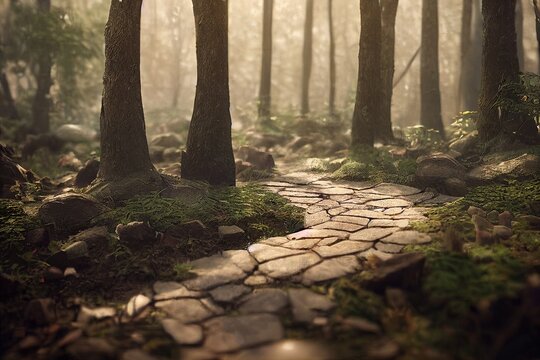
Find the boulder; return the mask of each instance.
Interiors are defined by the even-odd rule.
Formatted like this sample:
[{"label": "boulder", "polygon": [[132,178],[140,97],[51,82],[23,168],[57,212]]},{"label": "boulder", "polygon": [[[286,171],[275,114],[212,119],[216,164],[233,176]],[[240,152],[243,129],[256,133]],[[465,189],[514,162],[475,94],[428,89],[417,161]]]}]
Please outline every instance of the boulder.
[{"label": "boulder", "polygon": [[242,160],[237,160],[235,163],[236,174],[240,174],[243,171],[249,169],[253,167],[250,163]]},{"label": "boulder", "polygon": [[403,253],[395,256],[383,262],[374,270],[364,273],[362,281],[363,285],[368,289],[379,292],[384,291],[387,287],[406,288],[404,289],[415,288],[419,286],[426,258],[424,254],[420,253]]},{"label": "boulder", "polygon": [[450,149],[459,153],[463,155],[468,153],[477,145],[478,141],[478,131],[475,130],[469,134],[451,143],[449,146]]},{"label": "boulder", "polygon": [[219,236],[222,241],[227,243],[240,241],[244,239],[245,238],[245,234],[244,230],[239,227],[235,225],[231,226],[219,226],[218,228],[218,232]]},{"label": "boulder", "polygon": [[84,194],[72,193],[62,194],[44,202],[38,210],[38,216],[44,224],[54,224],[56,230],[62,233],[67,233],[71,234],[88,226],[92,220],[109,209],[90,196]]},{"label": "boulder", "polygon": [[48,229],[43,227],[31,230],[29,230],[25,235],[25,239],[27,243],[33,246],[46,246],[49,244],[50,238],[50,233]]},{"label": "boulder", "polygon": [[447,179],[452,178],[462,180],[466,180],[467,176],[465,167],[452,157],[442,153],[431,154],[433,155],[422,156],[417,159],[416,179],[423,185],[432,185],[437,186],[444,182]]},{"label": "boulder", "polygon": [[97,177],[100,165],[100,161],[95,159],[87,161],[84,166],[80,169],[75,178],[74,182],[74,186],[79,188],[89,186]]},{"label": "boulder", "polygon": [[540,172],[540,156],[532,154],[524,154],[515,158],[495,164],[490,164],[482,165],[471,170],[468,174],[471,181],[481,184],[501,180],[507,178],[525,177],[538,175]]},{"label": "boulder", "polygon": [[260,151],[252,147],[247,146],[243,146],[238,149],[236,154],[237,158],[247,162],[251,163],[255,169],[260,170],[271,170],[275,167],[275,163],[272,155],[266,152]]},{"label": "boulder", "polygon": [[84,126],[76,124],[64,124],[55,130],[53,134],[63,141],[76,143],[83,142],[89,142],[93,141],[97,139],[97,132],[94,130]]},{"label": "boulder", "polygon": [[78,241],[71,244],[59,251],[50,256],[46,261],[51,265],[63,269],[74,266],[77,267],[88,265],[89,261],[89,254],[87,244],[83,241]]},{"label": "boulder", "polygon": [[119,237],[120,241],[125,243],[131,248],[139,248],[147,246],[153,244],[157,238],[157,234],[147,223],[143,222],[132,222],[125,225],[120,223],[116,228],[116,232]]},{"label": "boulder", "polygon": [[182,142],[180,138],[176,135],[172,133],[168,133],[159,135],[153,137],[151,141],[151,145],[166,148],[179,148],[182,144]]},{"label": "boulder", "polygon": [[163,152],[163,157],[164,161],[171,162],[177,162],[181,160],[181,155],[182,153],[180,149],[175,147],[169,147],[171,148],[166,148]]},{"label": "boulder", "polygon": [[464,196],[468,193],[468,189],[467,184],[465,181],[457,178],[449,178],[444,180],[443,187],[444,193],[448,195],[455,196],[459,197]]},{"label": "boulder", "polygon": [[107,248],[109,239],[109,234],[106,226],[100,226],[98,227],[94,227],[84,230],[73,236],[69,238],[71,242],[83,242],[87,245],[89,252],[93,255],[98,252]]}]

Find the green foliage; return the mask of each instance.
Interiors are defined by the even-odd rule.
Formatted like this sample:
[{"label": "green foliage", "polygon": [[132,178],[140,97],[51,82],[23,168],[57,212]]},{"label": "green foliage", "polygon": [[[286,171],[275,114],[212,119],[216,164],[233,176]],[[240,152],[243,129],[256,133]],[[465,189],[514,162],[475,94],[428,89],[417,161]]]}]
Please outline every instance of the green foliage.
[{"label": "green foliage", "polygon": [[460,139],[476,130],[476,123],[478,119],[478,111],[465,111],[460,113],[452,120],[454,120],[450,127],[450,137],[454,140]]},{"label": "green foliage", "polygon": [[500,108],[513,113],[526,114],[535,117],[540,117],[540,76],[533,73],[525,73],[520,75],[519,82],[507,82],[500,85],[496,98],[495,105]]},{"label": "green foliage", "polygon": [[384,310],[384,302],[379,296],[361,288],[358,275],[350,279],[346,278],[342,278],[334,283],[331,290],[338,309],[339,314],[345,316],[358,316],[378,323]]},{"label": "green foliage", "polygon": [[410,147],[414,148],[419,147],[433,149],[438,149],[442,146],[443,142],[439,131],[432,129],[427,129],[422,125],[405,127],[404,131],[405,139]]},{"label": "green foliage", "polygon": [[176,263],[173,267],[173,271],[175,280],[177,281],[181,281],[185,280],[190,277],[190,271],[192,270],[192,266],[190,264],[182,263]]}]

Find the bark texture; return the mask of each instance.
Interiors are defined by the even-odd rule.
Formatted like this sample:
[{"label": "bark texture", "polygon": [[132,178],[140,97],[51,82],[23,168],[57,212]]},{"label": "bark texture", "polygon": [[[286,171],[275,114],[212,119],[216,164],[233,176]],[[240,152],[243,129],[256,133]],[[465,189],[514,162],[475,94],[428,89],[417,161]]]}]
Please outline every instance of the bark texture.
[{"label": "bark texture", "polygon": [[382,85],[381,112],[381,118],[376,125],[376,137],[382,141],[387,142],[393,140],[391,113],[393,90],[393,83],[395,68],[395,24],[399,0],[381,0],[382,35],[381,72]]},{"label": "bark texture", "polygon": [[516,25],[517,43],[517,52],[520,70],[523,69],[524,65],[525,52],[524,47],[524,14],[522,0],[516,0],[516,6],[515,10],[516,14],[515,21]]},{"label": "bark texture", "polygon": [[309,90],[312,67],[313,37],[314,4],[314,0],[306,0],[306,10],[304,28],[303,58],[302,75],[301,109],[301,114],[305,115],[310,112],[309,95]]},{"label": "bark texture", "polygon": [[536,22],[536,34],[538,45],[538,74],[540,74],[540,2],[537,1],[539,0],[535,0],[533,1],[534,5],[535,14]]},{"label": "bark texture", "polygon": [[[32,110],[33,128],[36,133],[47,133],[50,129],[50,118],[49,114],[50,108],[50,87],[52,86],[51,71],[53,63],[51,53],[40,54],[40,58],[37,64],[36,81],[36,91],[32,105]],[[37,7],[39,12],[48,13],[50,12],[51,4],[51,0],[37,0]]]},{"label": "bark texture", "polygon": [[333,0],[328,0],[328,15],[329,37],[329,77],[330,81],[329,94],[329,113],[332,117],[336,115],[335,103],[336,93],[336,69],[335,46],[335,39],[333,19]]},{"label": "bark texture", "polygon": [[470,31],[463,28],[463,26],[467,27],[468,15],[463,14],[462,35],[461,38],[461,66],[458,98],[459,100],[458,111],[469,110],[478,110],[478,105],[480,89],[482,42],[482,20],[480,4],[480,0],[464,0],[464,8],[468,8],[467,2],[471,4],[470,8],[472,12],[471,16]]},{"label": "bark texture", "polygon": [[499,87],[503,82],[509,82],[518,81],[519,69],[515,24],[515,12],[516,0],[501,1],[497,0],[482,0],[482,10],[484,21],[483,53],[482,58],[482,76],[480,106],[480,113],[478,125],[478,129],[481,140],[487,143],[496,139],[505,141],[512,138],[529,139],[537,136],[536,124],[532,118],[502,111],[494,105]]},{"label": "bark texture", "polygon": [[205,181],[213,185],[235,185],[235,167],[231,137],[231,118],[229,110],[230,102],[229,91],[228,56],[228,1],[218,0],[193,0],[193,5],[196,28],[197,58],[197,86],[193,113],[188,136],[186,153],[182,155],[182,178]]},{"label": "bark texture", "polygon": [[438,11],[438,0],[423,0],[422,11],[422,33],[421,66],[421,124],[428,129],[438,130],[441,136],[444,137],[444,129],[441,112],[441,102],[439,72],[439,61],[438,40],[439,36]]},{"label": "bark texture", "polygon": [[358,79],[356,97],[352,123],[351,144],[353,151],[362,147],[372,147],[374,142],[374,131],[376,122],[380,121],[381,97],[381,9],[378,1],[370,0],[360,0],[361,30],[359,48],[359,62]]},{"label": "bark texture", "polygon": [[112,0],[108,20],[105,31],[105,59],[104,86],[100,121],[101,131],[101,161],[99,173],[99,178],[107,182],[113,182],[140,174],[154,173],[155,170],[150,160],[145,130],[145,124],[141,93],[140,74],[140,24],[142,0],[136,0],[122,1]]},{"label": "bark texture", "polygon": [[261,76],[259,94],[259,120],[264,121],[270,117],[271,109],[271,89],[272,67],[272,36],[273,14],[273,0],[264,0],[263,7],[263,24],[262,47],[262,53]]},{"label": "bark texture", "polygon": [[13,98],[9,84],[7,76],[2,70],[0,73],[0,116],[4,116],[10,119],[20,119],[20,117]]}]

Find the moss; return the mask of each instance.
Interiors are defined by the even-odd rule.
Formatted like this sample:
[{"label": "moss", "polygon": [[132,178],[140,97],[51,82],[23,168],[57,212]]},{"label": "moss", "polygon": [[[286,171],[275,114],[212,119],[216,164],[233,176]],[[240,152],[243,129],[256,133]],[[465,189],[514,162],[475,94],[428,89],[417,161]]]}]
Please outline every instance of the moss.
[{"label": "moss", "polygon": [[384,304],[382,299],[374,293],[365,290],[361,288],[359,278],[355,276],[351,278],[343,278],[335,282],[332,286],[331,292],[337,304],[338,314],[345,316],[357,316],[365,318],[372,321],[379,322],[384,309]]}]

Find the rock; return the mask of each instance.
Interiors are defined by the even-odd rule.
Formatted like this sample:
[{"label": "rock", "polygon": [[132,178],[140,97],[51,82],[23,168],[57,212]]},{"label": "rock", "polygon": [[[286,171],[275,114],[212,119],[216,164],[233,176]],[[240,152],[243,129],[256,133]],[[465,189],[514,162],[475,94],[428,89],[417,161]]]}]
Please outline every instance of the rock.
[{"label": "rock", "polygon": [[369,192],[379,194],[394,196],[404,196],[413,195],[417,194],[421,192],[421,190],[416,188],[403,185],[394,184],[388,183],[382,183],[367,191]]},{"label": "rock", "polygon": [[82,305],[78,314],[77,319],[77,323],[82,324],[86,324],[93,320],[100,320],[113,317],[116,315],[116,310],[112,307],[104,307],[96,308],[92,309]]},{"label": "rock", "polygon": [[430,243],[432,240],[429,235],[412,230],[406,230],[400,231],[395,232],[389,236],[382,239],[381,242],[388,243],[402,245],[416,245]]},{"label": "rock", "polygon": [[354,190],[348,188],[338,187],[331,187],[327,188],[321,188],[319,192],[322,194],[329,195],[350,195],[354,194]]},{"label": "rock", "polygon": [[82,231],[77,234],[70,237],[70,242],[83,242],[87,245],[89,253],[93,255],[97,253],[102,252],[107,249],[109,240],[109,235],[108,230],[106,226],[100,226],[98,227],[94,227]]},{"label": "rock", "polygon": [[57,128],[53,133],[55,135],[60,139],[66,142],[72,142],[76,143],[81,142],[90,142],[96,140],[97,136],[97,132],[96,131],[84,126],[75,124],[64,124]]},{"label": "rock", "polygon": [[203,338],[203,331],[201,325],[186,325],[179,321],[174,319],[165,319],[161,321],[164,330],[174,339],[177,344],[182,345],[194,345],[202,342]]},{"label": "rock", "polygon": [[57,164],[59,167],[67,169],[73,171],[78,171],[83,166],[82,162],[78,159],[74,152],[68,152],[70,153],[60,155]]},{"label": "rock", "polygon": [[372,247],[372,243],[369,242],[353,241],[346,240],[330,246],[323,246],[315,247],[313,250],[323,258],[335,257],[336,256],[352,254],[364,251]]},{"label": "rock", "polygon": [[504,226],[508,228],[511,228],[512,224],[513,216],[509,211],[505,211],[501,213],[500,213],[498,217],[498,224]]},{"label": "rock", "polygon": [[239,241],[241,241],[245,238],[245,234],[244,230],[239,227],[235,225],[231,226],[219,226],[218,229],[218,233],[220,238],[223,242],[230,243],[235,243]]},{"label": "rock", "polygon": [[403,229],[408,227],[409,225],[409,220],[407,219],[394,220],[388,219],[374,219],[369,222],[369,227],[372,228],[383,227],[398,228]]},{"label": "rock", "polygon": [[487,217],[487,213],[482,209],[474,206],[469,206],[467,212],[471,217],[475,215],[485,218]]},{"label": "rock", "polygon": [[48,263],[59,268],[64,269],[71,266],[80,267],[88,265],[90,259],[87,244],[83,241],[76,241],[69,245],[63,249],[55,253],[47,259]]},{"label": "rock", "polygon": [[48,229],[43,227],[41,228],[36,228],[38,229],[29,230],[25,235],[25,241],[33,246],[46,246],[49,244],[50,238],[50,233]]},{"label": "rock", "polygon": [[312,323],[315,318],[319,315],[319,312],[325,312],[329,311],[335,307],[335,304],[324,295],[319,294],[307,289],[293,289],[295,288],[289,290],[289,295],[292,307],[292,312],[296,322],[305,323]]},{"label": "rock", "polygon": [[125,225],[121,224],[117,225],[115,232],[119,237],[120,241],[124,243],[129,247],[134,249],[143,247],[151,245],[156,241],[157,237],[156,233],[147,223],[143,222],[132,222]]},{"label": "rock", "polygon": [[264,152],[248,146],[241,146],[236,153],[236,158],[243,160],[251,164],[255,169],[260,170],[271,170],[275,167],[275,163],[272,155],[268,153]]},{"label": "rock", "polygon": [[497,243],[498,242],[498,238],[494,236],[492,232],[491,231],[481,230],[476,230],[476,241],[479,245],[484,246],[492,245]]},{"label": "rock", "polygon": [[513,234],[513,230],[505,226],[499,225],[497,225],[493,227],[493,235],[497,238],[502,240],[506,240],[510,238]]},{"label": "rock", "polygon": [[302,280],[303,284],[307,285],[339,278],[356,272],[361,269],[361,266],[356,257],[357,256],[342,256],[336,258],[328,259],[308,269],[304,272]]},{"label": "rock", "polygon": [[173,282],[159,282],[159,281],[154,284],[154,288],[157,294],[153,297],[155,301],[159,301],[175,299],[182,298],[200,298],[204,296],[204,293],[199,291],[195,291],[187,289],[184,285]]},{"label": "rock", "polygon": [[221,286],[210,291],[210,294],[215,301],[217,302],[230,303],[236,300],[246,294],[252,290],[247,286],[243,285],[238,285],[230,284],[228,285]]},{"label": "rock", "polygon": [[499,214],[496,210],[493,210],[488,213],[486,219],[487,217],[488,221],[492,223],[493,224],[498,224]]},{"label": "rock", "polygon": [[80,169],[75,178],[74,182],[74,186],[79,188],[89,186],[97,177],[100,165],[99,160],[93,159],[87,161],[84,166]]},{"label": "rock", "polygon": [[207,299],[187,299],[166,300],[156,303],[155,307],[161,309],[173,318],[183,323],[194,323],[203,321],[213,316],[222,314],[224,310]]},{"label": "rock", "polygon": [[44,202],[38,210],[38,216],[44,224],[54,224],[57,231],[64,233],[73,233],[88,226],[92,220],[109,209],[104,206],[88,195],[71,193],[56,196],[50,200]]},{"label": "rock", "polygon": [[247,250],[228,250],[223,252],[223,256],[231,260],[233,264],[238,267],[246,273],[250,273],[254,270],[257,265],[257,263],[253,257],[249,253]]},{"label": "rock", "polygon": [[252,167],[254,166],[250,163],[242,160],[237,160],[235,163],[236,174],[238,175],[239,174],[245,170],[254,168]]},{"label": "rock", "polygon": [[[288,249],[299,250],[307,250],[311,249],[320,242],[321,242],[321,239],[314,238],[314,239],[293,240],[289,241],[281,246]],[[324,245],[328,245],[330,244],[326,244]],[[337,237],[336,240],[337,242]]]},{"label": "rock", "polygon": [[379,240],[388,236],[398,230],[400,228],[388,228],[374,227],[370,228],[364,229],[350,235],[350,240],[368,242],[373,242]]},{"label": "rock", "polygon": [[163,152],[163,160],[169,162],[178,162],[181,160],[182,152],[179,148],[171,147],[170,148],[166,148]]},{"label": "rock", "polygon": [[325,210],[310,214],[306,213],[304,223],[306,227],[309,227],[321,224],[325,222],[330,221],[330,216]]},{"label": "rock", "polygon": [[377,334],[381,332],[381,329],[379,325],[368,320],[359,317],[352,316],[343,319],[340,323],[346,328],[355,330],[367,333],[372,333]]},{"label": "rock", "polygon": [[491,231],[493,227],[493,224],[485,218],[478,215],[473,215],[471,219],[472,223],[475,225],[475,229],[477,232],[480,231]]},{"label": "rock", "polygon": [[166,133],[168,134],[163,134],[154,136],[151,141],[151,145],[153,146],[157,146],[165,148],[179,148],[182,144],[182,142],[180,138],[176,135],[172,133]]},{"label": "rock", "polygon": [[179,225],[174,225],[170,227],[166,230],[166,234],[171,235],[178,238],[193,237],[198,238],[202,236],[207,229],[207,228],[202,222],[198,220],[186,222]]},{"label": "rock", "polygon": [[463,180],[456,178],[449,178],[444,180],[443,186],[442,188],[444,193],[453,196],[462,197],[460,196],[465,196],[468,192],[468,190],[467,183]]},{"label": "rock", "polygon": [[351,232],[357,231],[363,228],[363,226],[361,225],[351,223],[343,222],[332,221],[328,221],[328,222],[323,223],[313,227],[316,229],[330,229]]},{"label": "rock", "polygon": [[430,155],[422,156],[417,159],[417,163],[416,178],[419,183],[425,186],[430,185],[438,185],[448,178],[454,178],[462,180],[467,180],[466,168],[453,158],[445,154],[439,153]]},{"label": "rock", "polygon": [[215,255],[213,256],[199,259],[191,262],[192,268],[191,272],[195,273],[198,277],[184,281],[185,286],[192,290],[205,290],[244,279],[247,275],[244,271],[235,264],[230,257],[219,255]]},{"label": "rock", "polygon": [[112,360],[116,359],[117,351],[108,341],[102,338],[81,338],[70,345],[65,349],[69,359],[78,360]]},{"label": "rock", "polygon": [[468,174],[471,180],[476,183],[483,183],[501,180],[507,178],[534,176],[540,173],[540,156],[532,154],[524,154],[515,158],[495,164],[490,164],[482,165],[471,170]]},{"label": "rock", "polygon": [[63,276],[67,278],[68,277],[78,277],[78,274],[75,268],[73,267],[69,267],[64,270]]},{"label": "rock", "polygon": [[205,323],[207,330],[207,336],[204,347],[218,353],[235,351],[265,343],[281,340],[284,335],[283,327],[276,316],[268,314],[253,314],[234,317],[220,317],[210,320]]},{"label": "rock", "polygon": [[287,294],[283,290],[279,289],[265,288],[267,289],[257,289],[253,292],[244,298],[238,310],[241,314],[258,313],[275,313],[280,311],[286,307],[289,301]]},{"label": "rock", "polygon": [[331,360],[335,359],[335,356],[329,348],[320,342],[309,340],[288,339],[263,346],[252,348],[242,351],[237,354],[227,358],[227,360],[306,360]]},{"label": "rock", "polygon": [[338,222],[345,222],[359,225],[363,226],[367,226],[370,221],[370,219],[361,217],[338,215],[340,216],[335,216],[331,219]]},{"label": "rock", "polygon": [[144,295],[140,294],[137,295],[132,297],[128,302],[125,309],[127,315],[131,317],[133,317],[137,315],[143,311],[151,302],[151,299]]},{"label": "rock", "polygon": [[64,278],[64,271],[63,271],[59,268],[54,266],[50,266],[52,267],[47,268],[43,276],[45,281],[48,282],[52,282],[57,281]]},{"label": "rock", "polygon": [[531,226],[536,227],[540,227],[540,217],[531,215],[521,215],[516,219],[522,222],[525,222]]},{"label": "rock", "polygon": [[48,298],[44,298],[40,299],[35,299],[30,301],[27,306],[24,313],[24,318],[26,323],[30,325],[39,326],[44,326],[49,325],[55,322],[57,318],[56,311],[56,307],[55,303],[52,299]]},{"label": "rock", "polygon": [[295,250],[287,248],[281,247],[272,246],[261,243],[256,243],[248,247],[248,252],[260,263],[279,258],[305,253],[305,251],[299,250]]},{"label": "rock", "polygon": [[296,240],[312,238],[320,238],[333,237],[337,237],[341,239],[345,239],[349,237],[349,233],[343,231],[324,229],[306,229],[295,233],[287,235],[288,240]]},{"label": "rock", "polygon": [[344,216],[351,216],[364,218],[373,219],[389,219],[390,217],[381,212],[370,210],[359,209],[357,210],[351,210],[342,214]]},{"label": "rock", "polygon": [[419,286],[420,281],[425,261],[425,255],[421,253],[407,253],[398,255],[382,262],[379,267],[369,272],[364,273],[365,275],[362,281],[363,285],[368,289],[380,292],[388,287],[407,288],[415,288]]},{"label": "rock", "polygon": [[244,284],[248,286],[260,286],[269,284],[273,282],[273,280],[263,275],[251,275],[244,280]]},{"label": "rock", "polygon": [[313,253],[306,253],[304,254],[296,255],[269,261],[264,263],[259,266],[259,271],[273,278],[285,278],[296,274],[320,262],[320,257]]},{"label": "rock", "polygon": [[375,249],[385,253],[394,254],[400,253],[404,247],[404,245],[393,244],[391,243],[379,242],[375,245]]},{"label": "rock", "polygon": [[449,144],[450,149],[459,153],[463,155],[468,154],[477,145],[478,141],[478,131],[475,130],[463,137]]},{"label": "rock", "polygon": [[153,163],[158,163],[163,161],[163,154],[165,150],[165,148],[160,146],[156,146],[150,145],[149,148],[149,152],[150,158]]}]

